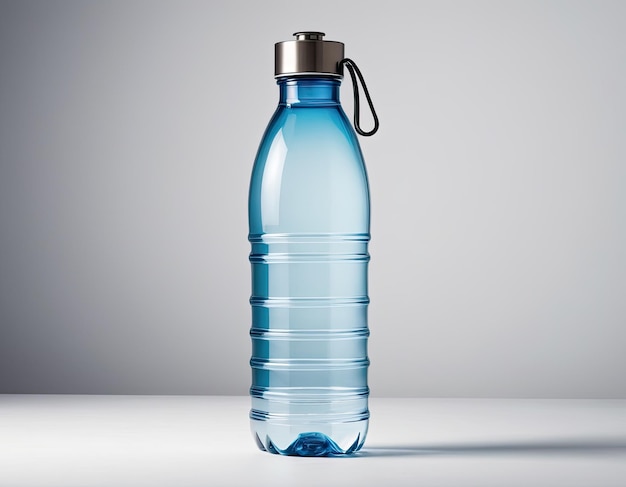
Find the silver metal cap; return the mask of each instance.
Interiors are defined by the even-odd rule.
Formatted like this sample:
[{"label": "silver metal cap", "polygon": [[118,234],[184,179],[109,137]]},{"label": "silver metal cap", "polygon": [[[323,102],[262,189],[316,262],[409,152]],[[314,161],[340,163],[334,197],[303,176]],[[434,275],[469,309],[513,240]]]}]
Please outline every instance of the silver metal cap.
[{"label": "silver metal cap", "polygon": [[340,42],[323,40],[324,33],[320,32],[307,31],[294,33],[296,40],[280,42],[275,44],[275,77],[288,76],[295,76],[311,74],[319,74],[343,77],[343,66],[339,63],[344,57],[344,44]]}]

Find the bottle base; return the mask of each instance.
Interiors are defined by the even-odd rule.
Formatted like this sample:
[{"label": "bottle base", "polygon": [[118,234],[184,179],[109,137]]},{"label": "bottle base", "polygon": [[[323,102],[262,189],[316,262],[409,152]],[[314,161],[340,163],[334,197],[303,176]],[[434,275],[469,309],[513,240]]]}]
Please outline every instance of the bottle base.
[{"label": "bottle base", "polygon": [[[356,423],[349,423],[340,425],[325,425],[322,429],[326,430],[329,434],[317,431],[306,431],[286,436],[283,427],[274,428],[265,422],[251,421],[252,432],[257,445],[260,450],[279,455],[313,457],[349,455],[358,451],[363,445],[367,431],[367,421],[360,421]],[[302,431],[302,428],[293,428]],[[329,426],[333,431],[328,431]]]},{"label": "bottle base", "polygon": [[326,456],[349,455],[359,450],[362,445],[359,435],[353,444],[347,450],[343,450],[331,439],[322,433],[314,432],[308,432],[300,434],[296,440],[283,450],[277,448],[268,436],[265,445],[256,434],[255,438],[258,446],[261,450],[276,454],[291,456],[316,456],[314,457]]}]

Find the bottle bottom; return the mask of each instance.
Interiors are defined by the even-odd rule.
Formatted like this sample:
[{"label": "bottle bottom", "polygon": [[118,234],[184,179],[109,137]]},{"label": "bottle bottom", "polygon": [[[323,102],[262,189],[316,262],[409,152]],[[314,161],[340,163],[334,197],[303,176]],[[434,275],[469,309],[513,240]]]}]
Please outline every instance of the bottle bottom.
[{"label": "bottle bottom", "polygon": [[275,454],[295,456],[330,456],[349,455],[356,452],[363,446],[368,428],[368,420],[345,423],[301,424],[274,424],[270,422],[252,419],[251,424],[251,429],[258,447],[262,450]]}]

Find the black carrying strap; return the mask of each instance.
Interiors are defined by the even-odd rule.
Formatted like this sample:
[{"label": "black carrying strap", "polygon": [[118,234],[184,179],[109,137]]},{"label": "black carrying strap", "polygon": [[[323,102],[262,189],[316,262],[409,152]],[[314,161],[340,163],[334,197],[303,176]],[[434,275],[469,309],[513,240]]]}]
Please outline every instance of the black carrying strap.
[{"label": "black carrying strap", "polygon": [[[351,77],[352,81],[354,97],[354,125],[356,132],[363,136],[371,136],[376,133],[379,127],[379,121],[366,85],[362,75],[359,69],[354,61],[348,58],[345,58],[339,62],[340,66],[345,65]],[[369,131],[363,131],[360,125],[360,102],[357,77],[361,84],[374,120],[374,127]]]}]

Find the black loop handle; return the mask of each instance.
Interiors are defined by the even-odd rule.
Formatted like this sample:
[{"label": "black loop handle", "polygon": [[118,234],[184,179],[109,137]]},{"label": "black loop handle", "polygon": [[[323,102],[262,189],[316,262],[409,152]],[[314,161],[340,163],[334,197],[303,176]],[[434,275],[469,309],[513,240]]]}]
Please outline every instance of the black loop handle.
[{"label": "black loop handle", "polygon": [[[379,127],[379,121],[366,85],[362,75],[359,69],[354,61],[348,58],[344,58],[338,65],[345,65],[351,77],[352,81],[354,97],[354,125],[356,132],[363,136],[371,136],[375,134]],[[372,130],[365,132],[360,125],[360,100],[357,80],[357,76],[361,84],[374,120],[374,126]]]}]

